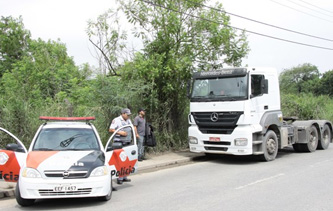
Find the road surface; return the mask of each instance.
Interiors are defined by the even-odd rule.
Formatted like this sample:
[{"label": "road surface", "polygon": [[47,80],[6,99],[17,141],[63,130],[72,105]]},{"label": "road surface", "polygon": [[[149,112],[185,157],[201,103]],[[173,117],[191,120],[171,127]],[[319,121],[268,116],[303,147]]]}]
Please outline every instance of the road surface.
[{"label": "road surface", "polygon": [[0,200],[0,210],[93,210],[140,211],[155,210],[159,211],[170,210],[218,210],[231,211],[235,210],[258,211],[264,210],[271,211],[294,211],[298,210],[307,211],[326,211],[333,210],[333,144],[326,150],[318,150],[314,153],[296,153],[291,148],[278,153],[277,160],[270,162],[260,162],[253,157],[231,156],[218,156],[208,159],[195,161],[188,164],[166,169],[162,169],[152,172],[139,174],[131,176],[132,183],[125,183],[121,186],[115,185],[117,191],[113,192],[112,200],[106,202],[100,202],[93,199],[40,200],[32,207],[24,208],[20,207],[13,198]]}]

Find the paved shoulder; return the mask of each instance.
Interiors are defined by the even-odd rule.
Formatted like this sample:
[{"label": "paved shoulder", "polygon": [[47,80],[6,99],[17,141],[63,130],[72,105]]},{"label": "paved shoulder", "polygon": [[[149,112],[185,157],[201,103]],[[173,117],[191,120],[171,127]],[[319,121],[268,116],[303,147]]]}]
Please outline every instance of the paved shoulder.
[{"label": "paved shoulder", "polygon": [[15,195],[15,189],[16,183],[10,182],[5,182],[1,180],[0,183],[0,198],[9,197],[11,197]]},{"label": "paved shoulder", "polygon": [[194,153],[187,151],[180,151],[176,152],[166,152],[162,154],[158,155],[147,155],[148,159],[138,163],[138,173],[143,172],[151,170],[158,168],[174,165],[181,164],[192,161],[194,159],[200,157],[201,157],[205,154],[195,153]]}]

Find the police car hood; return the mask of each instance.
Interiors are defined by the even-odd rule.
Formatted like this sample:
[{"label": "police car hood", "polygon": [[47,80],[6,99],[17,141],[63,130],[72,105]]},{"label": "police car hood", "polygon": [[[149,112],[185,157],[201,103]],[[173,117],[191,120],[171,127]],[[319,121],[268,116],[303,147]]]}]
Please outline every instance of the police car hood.
[{"label": "police car hood", "polygon": [[87,173],[85,175],[81,175],[81,177],[88,177],[93,169],[97,168],[96,167],[105,165],[105,154],[101,151],[33,151],[28,153],[27,159],[26,166],[32,168],[36,169],[42,174],[46,174],[45,172],[72,172],[80,171]]}]

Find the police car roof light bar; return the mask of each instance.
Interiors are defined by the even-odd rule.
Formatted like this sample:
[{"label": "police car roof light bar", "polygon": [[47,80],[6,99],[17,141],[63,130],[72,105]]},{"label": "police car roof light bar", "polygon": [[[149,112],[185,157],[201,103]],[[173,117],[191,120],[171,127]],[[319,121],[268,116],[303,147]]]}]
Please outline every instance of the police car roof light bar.
[{"label": "police car roof light bar", "polygon": [[54,117],[44,116],[40,116],[39,118],[40,120],[53,121],[84,121],[95,120],[95,117]]}]

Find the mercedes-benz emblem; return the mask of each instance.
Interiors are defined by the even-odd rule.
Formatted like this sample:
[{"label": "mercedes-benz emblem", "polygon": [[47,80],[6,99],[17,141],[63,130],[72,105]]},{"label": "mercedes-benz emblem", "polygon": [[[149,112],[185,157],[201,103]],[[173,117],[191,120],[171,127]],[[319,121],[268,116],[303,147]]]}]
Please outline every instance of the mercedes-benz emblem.
[{"label": "mercedes-benz emblem", "polygon": [[64,171],[63,173],[63,177],[69,177],[69,172],[68,171]]},{"label": "mercedes-benz emblem", "polygon": [[211,120],[214,122],[218,121],[219,117],[218,113],[215,113],[215,112],[211,114]]}]

